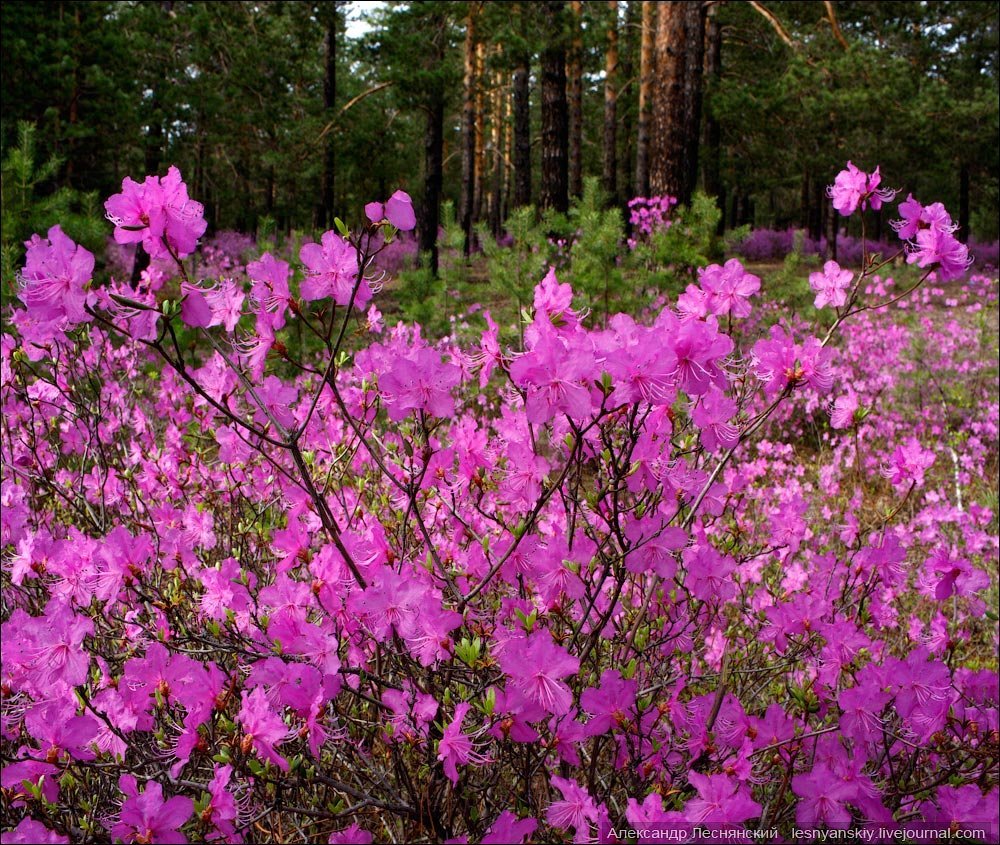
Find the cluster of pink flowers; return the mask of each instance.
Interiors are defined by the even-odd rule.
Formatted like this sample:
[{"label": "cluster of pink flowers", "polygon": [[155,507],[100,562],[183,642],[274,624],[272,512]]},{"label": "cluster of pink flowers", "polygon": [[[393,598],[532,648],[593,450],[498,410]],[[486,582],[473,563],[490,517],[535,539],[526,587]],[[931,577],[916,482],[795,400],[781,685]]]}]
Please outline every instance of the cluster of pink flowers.
[{"label": "cluster of pink flowers", "polygon": [[[192,281],[184,262],[205,226],[175,169],[125,186],[107,205],[123,238],[174,262],[177,283],[157,289],[92,279],[94,258],[55,229],[29,241],[18,310],[0,344],[3,592],[2,648],[4,841],[240,842],[295,837],[312,841],[591,842],[615,828],[726,826],[732,830],[851,829],[891,841],[911,824],[997,836],[999,679],[989,662],[998,631],[984,616],[998,544],[993,511],[979,494],[998,449],[997,399],[979,316],[997,303],[995,280],[901,291],[867,267],[856,277],[831,262],[811,279],[820,305],[837,307],[841,332],[824,334],[758,296],[763,284],[738,261],[707,267],[678,299],[641,318],[619,313],[595,328],[553,270],[538,283],[513,350],[492,318],[433,343],[417,325],[385,325],[368,272],[388,236],[415,223],[406,194],[368,205],[361,230],[330,232],[300,250],[301,282],[288,262],[268,253],[219,279]],[[921,232],[953,235],[946,212],[906,201],[900,231],[933,286],[951,276],[952,252],[921,244]],[[888,201],[877,179],[848,168],[834,186],[839,210]],[[904,401],[922,373],[969,401]],[[313,338],[317,354],[296,358],[293,331]],[[175,320],[191,329],[193,348],[177,343]]]},{"label": "cluster of pink flowers", "polygon": [[648,197],[635,197],[628,202],[629,214],[629,224],[634,235],[629,239],[629,247],[634,249],[636,244],[649,238],[655,231],[669,228],[672,224],[670,217],[671,210],[678,204],[678,198],[667,195]]}]

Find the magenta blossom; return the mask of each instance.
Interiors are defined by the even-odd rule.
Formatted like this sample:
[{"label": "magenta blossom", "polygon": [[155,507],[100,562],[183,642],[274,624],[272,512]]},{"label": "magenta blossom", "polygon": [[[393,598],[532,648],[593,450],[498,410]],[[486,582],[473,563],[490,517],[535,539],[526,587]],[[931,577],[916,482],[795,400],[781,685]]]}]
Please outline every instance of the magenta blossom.
[{"label": "magenta blossom", "polygon": [[165,177],[147,176],[142,185],[126,177],[122,184],[122,192],[111,197],[105,203],[107,217],[116,226],[114,237],[118,244],[141,243],[151,258],[183,258],[195,251],[198,240],[207,228],[202,204],[189,199],[186,186],[178,169],[172,166]]},{"label": "magenta blossom", "polygon": [[361,307],[371,299],[373,293],[364,278],[360,278],[356,251],[351,245],[333,231],[328,231],[322,235],[321,244],[305,243],[300,250],[300,259],[309,271],[300,288],[302,299],[312,301],[332,298],[337,305],[347,305],[352,303],[351,296],[357,283],[357,290],[352,304]]},{"label": "magenta blossom", "polygon": [[731,259],[723,266],[713,264],[699,271],[699,278],[702,288],[707,292],[707,306],[711,313],[721,316],[746,317],[751,313],[750,297],[758,293],[760,289],[760,278],[748,272],[738,259]]},{"label": "magenta blossom", "polygon": [[401,231],[410,231],[416,227],[416,219],[411,198],[407,193],[398,189],[384,204],[380,202],[371,202],[365,205],[365,214],[370,223],[376,225],[386,220],[394,227]]},{"label": "magenta blossom", "polygon": [[568,713],[572,702],[572,693],[560,679],[575,674],[579,669],[579,660],[554,643],[546,631],[536,631],[524,639],[509,641],[500,659],[501,666],[513,682],[514,686],[522,692],[528,700],[542,707],[546,712],[559,716]]},{"label": "magenta blossom", "polygon": [[56,323],[68,328],[92,319],[85,309],[88,295],[86,288],[91,279],[95,261],[93,254],[75,243],[57,225],[49,229],[47,240],[35,234],[25,245],[27,249],[25,266],[19,277],[21,289],[18,295],[34,318],[45,323]]},{"label": "magenta blossom", "polygon": [[828,261],[824,264],[823,273],[816,272],[810,274],[809,280],[810,285],[816,293],[814,304],[817,309],[829,305],[838,308],[846,304],[847,294],[854,276],[851,271],[842,269],[836,261]]},{"label": "magenta blossom", "polygon": [[580,786],[576,781],[553,776],[549,780],[562,793],[562,799],[551,803],[546,813],[546,819],[551,826],[558,829],[573,828],[575,843],[591,842],[591,823],[597,823],[599,816],[598,807],[586,789]]},{"label": "magenta blossom", "polygon": [[112,829],[112,836],[126,843],[164,843],[168,845],[188,842],[187,838],[177,830],[190,818],[193,811],[193,803],[189,797],[177,796],[164,800],[161,785],[154,781],[147,782],[145,789],[139,793],[135,776],[123,775],[119,781],[119,787],[126,796],[119,819]]},{"label": "magenta blossom", "polygon": [[724,774],[712,775],[703,775],[693,771],[688,773],[688,780],[697,789],[698,797],[688,801],[684,813],[685,819],[692,823],[715,824],[739,824],[759,816],[762,811],[761,805],[752,799],[744,785],[739,781]]},{"label": "magenta blossom", "polygon": [[275,746],[288,739],[289,731],[281,717],[273,711],[262,687],[258,687],[250,693],[243,692],[242,697],[243,702],[238,719],[244,731],[243,745],[248,752],[251,747],[265,760],[272,762],[283,772],[287,772],[289,767],[287,761],[276,752]]},{"label": "magenta blossom", "polygon": [[462,731],[462,723],[471,706],[465,701],[456,706],[453,720],[444,730],[438,746],[437,759],[443,763],[443,767],[446,775],[452,783],[457,785],[458,779],[457,766],[472,763],[476,765],[482,765],[490,762],[489,758],[475,751],[472,739]]},{"label": "magenta blossom", "polygon": [[874,210],[879,210],[883,202],[891,202],[898,191],[892,189],[880,188],[881,178],[878,166],[871,174],[864,173],[849,161],[846,169],[837,174],[834,184],[827,188],[827,194],[833,201],[834,208],[843,216],[850,216],[860,206],[863,210],[870,206]]}]

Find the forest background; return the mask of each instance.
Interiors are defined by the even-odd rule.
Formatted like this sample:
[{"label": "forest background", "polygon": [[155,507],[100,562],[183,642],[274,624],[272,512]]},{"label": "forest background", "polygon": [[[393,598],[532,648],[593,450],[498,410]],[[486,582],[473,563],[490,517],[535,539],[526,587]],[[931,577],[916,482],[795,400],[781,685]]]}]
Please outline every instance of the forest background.
[{"label": "forest background", "polygon": [[[955,212],[961,235],[992,243],[998,237],[998,8],[992,2],[472,2],[350,4],[338,2],[7,2],[1,7],[4,282],[21,258],[23,239],[60,219],[68,233],[100,256],[106,234],[98,199],[114,193],[125,174],[156,173],[175,163],[206,208],[208,235],[230,229],[256,236],[332,228],[334,215],[360,220],[363,203],[402,187],[417,200],[420,247],[436,273],[441,204],[450,202],[468,249],[477,247],[476,226],[500,236],[513,209],[532,205],[564,212],[590,176],[600,180],[602,204],[626,210],[630,197],[668,194],[687,204],[696,190],[704,191],[722,211],[718,227],[797,228],[833,253],[839,224],[823,191],[844,160],[907,175],[914,194],[938,197]],[[888,239],[887,220],[875,213],[868,236]]]}]

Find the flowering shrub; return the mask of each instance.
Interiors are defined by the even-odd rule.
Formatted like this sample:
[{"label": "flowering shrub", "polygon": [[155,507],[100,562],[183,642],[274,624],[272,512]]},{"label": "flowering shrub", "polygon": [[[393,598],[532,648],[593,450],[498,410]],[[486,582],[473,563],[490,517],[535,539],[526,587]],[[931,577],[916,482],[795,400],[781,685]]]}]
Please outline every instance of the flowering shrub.
[{"label": "flowering shrub", "polygon": [[667,195],[648,197],[635,197],[628,202],[629,214],[629,223],[633,236],[629,240],[629,247],[634,249],[637,243],[650,239],[654,232],[669,228],[672,224],[670,217],[670,212],[678,203],[677,198]]},{"label": "flowering shrub", "polygon": [[[107,206],[117,237],[172,259],[179,295],[90,278],[94,258],[55,228],[30,240],[18,308],[2,341],[3,841],[553,841],[606,839],[610,827],[727,826],[786,834],[792,827],[865,829],[884,840],[915,824],[997,833],[998,707],[995,622],[982,619],[997,549],[995,514],[969,492],[997,469],[997,405],[985,311],[996,308],[996,285],[984,278],[930,289],[968,263],[945,212],[904,203],[900,228],[908,260],[924,270],[914,283],[898,286],[870,259],[859,274],[828,266],[812,284],[834,321],[821,338],[793,314],[776,323],[758,301],[760,282],[736,260],[704,268],[682,297],[642,321],[621,313],[594,329],[574,305],[573,290],[550,271],[534,290],[519,354],[505,348],[489,312],[479,336],[428,343],[417,324],[383,328],[371,280],[385,232],[413,226],[408,196],[366,208],[368,222],[301,246],[304,281],[295,286],[288,262],[267,253],[226,278],[196,282],[184,264],[205,228],[175,169],[163,179],[129,180]],[[890,198],[873,176],[846,171],[842,212]],[[323,354],[296,360],[283,338],[291,326],[314,337]],[[917,388],[919,404],[889,401]]]}]

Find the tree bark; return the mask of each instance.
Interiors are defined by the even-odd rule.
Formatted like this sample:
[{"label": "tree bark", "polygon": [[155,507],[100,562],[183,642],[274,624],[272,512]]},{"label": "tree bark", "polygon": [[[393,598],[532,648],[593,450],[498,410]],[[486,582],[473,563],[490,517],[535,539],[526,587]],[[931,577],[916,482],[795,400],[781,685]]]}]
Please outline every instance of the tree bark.
[{"label": "tree bark", "polygon": [[607,33],[607,45],[605,59],[605,94],[603,148],[603,177],[604,189],[610,201],[614,202],[617,192],[617,97],[618,73],[618,0],[608,0],[609,23]]},{"label": "tree bark", "polygon": [[677,198],[682,205],[686,203],[685,193],[686,177],[684,172],[686,139],[685,124],[687,119],[685,98],[686,38],[687,32],[684,2],[667,2],[659,5],[655,42],[655,80],[651,88],[652,111],[649,150],[649,190],[652,195],[669,195]]},{"label": "tree bark", "polygon": [[440,205],[443,176],[443,141],[444,99],[443,94],[439,93],[432,97],[427,109],[425,139],[425,172],[424,193],[420,226],[420,251],[429,255],[429,268],[433,276],[437,278],[439,263],[437,238],[440,221]]},{"label": "tree bark", "polygon": [[528,55],[521,55],[513,73],[513,101],[514,193],[513,206],[518,207],[530,205],[532,192],[531,175],[530,101],[530,61]]},{"label": "tree bark", "polygon": [[502,131],[505,118],[505,93],[503,87],[501,73],[495,75],[494,84],[492,117],[491,124],[491,141],[493,162],[492,173],[491,199],[489,210],[489,225],[494,237],[498,237],[502,220],[501,213],[503,182]]},{"label": "tree bark", "polygon": [[701,105],[701,79],[703,70],[704,22],[701,2],[669,2],[660,4],[655,47],[656,79],[652,88],[653,114],[649,159],[650,192],[655,195],[667,194],[676,197],[680,204],[689,205],[696,181]]},{"label": "tree bark", "polygon": [[[473,205],[473,222],[481,220],[484,192],[483,175],[485,171],[485,87],[481,84],[476,87],[475,104],[474,198]],[[485,57],[486,45],[480,40],[476,45],[474,74],[475,78],[481,81],[484,77]]]},{"label": "tree bark", "polygon": [[[624,209],[632,194],[635,170],[633,124],[634,111],[630,106],[631,98],[627,98],[618,108],[618,119],[620,123],[618,161],[618,195],[615,202]],[[622,88],[631,83],[638,58],[638,44],[641,39],[641,3],[636,0],[629,0],[625,3],[624,26],[620,32],[619,45],[619,80],[626,80]]]},{"label": "tree bark", "polygon": [[462,190],[460,208],[460,218],[464,234],[464,255],[468,257],[471,251],[473,232],[473,211],[475,196],[476,173],[475,168],[476,118],[476,39],[475,32],[476,14],[476,3],[471,3],[466,21],[466,29],[464,59],[464,89],[462,131],[463,135],[462,158]]},{"label": "tree bark", "polygon": [[583,125],[582,42],[582,24],[583,6],[581,0],[573,0],[570,4],[572,33],[567,70],[567,91],[569,115],[569,138],[568,143],[569,165],[569,192],[572,197],[579,197],[582,193],[582,141]]},{"label": "tree bark", "polygon": [[[335,3],[326,26],[325,43],[324,106],[326,119],[330,120],[334,119],[336,102],[336,46],[338,14]],[[321,221],[323,228],[333,228],[335,196],[336,136],[334,132],[329,132],[325,140],[322,191],[322,212]]]},{"label": "tree bark", "polygon": [[683,3],[685,34],[684,101],[684,125],[683,193],[680,199],[689,204],[697,184],[699,147],[703,98],[702,91],[705,33],[705,4],[698,0]]},{"label": "tree bark", "polygon": [[639,105],[634,190],[635,196],[647,196],[649,192],[649,157],[652,93],[655,69],[656,3],[649,0],[643,0],[640,49],[640,70]]},{"label": "tree bark", "polygon": [[[725,189],[721,177],[721,130],[710,101],[705,113],[704,136],[704,153],[702,170],[705,192],[716,199],[717,206],[724,211],[726,203]],[[705,30],[705,50],[704,73],[709,95],[716,90],[721,77],[721,29],[717,16],[717,3],[711,3],[706,11]],[[724,229],[725,214],[719,220],[719,233]]]},{"label": "tree bark", "polygon": [[563,35],[562,18],[564,3],[559,0],[548,0],[542,6],[547,42],[541,58],[542,128],[542,141],[541,206],[563,212],[568,211],[568,110],[566,94],[566,49]]},{"label": "tree bark", "polygon": [[970,171],[967,163],[961,162],[959,176],[959,214],[957,235],[963,242],[967,242],[970,235]]}]

